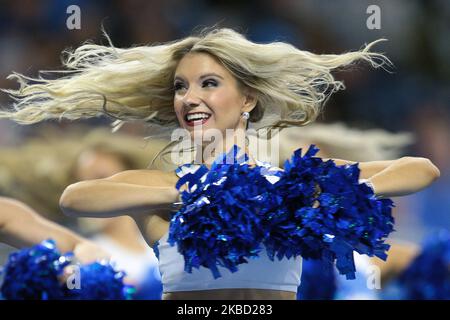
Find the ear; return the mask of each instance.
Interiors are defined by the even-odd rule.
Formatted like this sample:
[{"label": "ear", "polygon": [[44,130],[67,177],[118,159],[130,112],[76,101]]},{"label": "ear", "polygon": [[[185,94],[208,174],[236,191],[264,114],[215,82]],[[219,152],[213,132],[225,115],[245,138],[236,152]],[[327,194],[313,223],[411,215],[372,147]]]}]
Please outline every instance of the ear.
[{"label": "ear", "polygon": [[242,108],[242,112],[249,112],[254,109],[258,101],[256,92],[255,90],[250,88],[246,88],[244,91],[244,103]]}]

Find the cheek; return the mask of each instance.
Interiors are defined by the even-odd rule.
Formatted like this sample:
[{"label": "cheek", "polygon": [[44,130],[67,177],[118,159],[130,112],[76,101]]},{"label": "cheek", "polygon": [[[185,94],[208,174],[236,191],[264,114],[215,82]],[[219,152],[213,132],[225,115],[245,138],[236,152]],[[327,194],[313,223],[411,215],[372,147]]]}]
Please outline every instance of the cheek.
[{"label": "cheek", "polygon": [[210,95],[208,100],[211,107],[215,113],[220,114],[228,119],[233,118],[240,115],[241,105],[241,100],[239,95],[234,92],[230,94],[230,90],[223,90]]},{"label": "cheek", "polygon": [[176,115],[176,117],[180,120],[181,120],[183,108],[183,104],[182,104],[181,100],[176,97],[175,96],[173,104],[174,106],[174,111]]}]

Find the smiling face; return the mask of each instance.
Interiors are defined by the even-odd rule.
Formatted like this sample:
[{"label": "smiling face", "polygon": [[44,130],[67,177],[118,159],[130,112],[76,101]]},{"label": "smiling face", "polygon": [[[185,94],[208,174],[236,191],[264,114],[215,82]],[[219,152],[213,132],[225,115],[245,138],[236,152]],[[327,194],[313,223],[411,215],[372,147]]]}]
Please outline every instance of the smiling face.
[{"label": "smiling face", "polygon": [[226,129],[245,129],[246,121],[242,118],[241,114],[245,111],[249,112],[256,104],[254,97],[244,94],[237,81],[229,71],[210,55],[206,53],[187,53],[180,61],[175,72],[174,81],[174,107],[178,121],[181,127],[192,133],[195,130],[219,129],[224,134]]}]

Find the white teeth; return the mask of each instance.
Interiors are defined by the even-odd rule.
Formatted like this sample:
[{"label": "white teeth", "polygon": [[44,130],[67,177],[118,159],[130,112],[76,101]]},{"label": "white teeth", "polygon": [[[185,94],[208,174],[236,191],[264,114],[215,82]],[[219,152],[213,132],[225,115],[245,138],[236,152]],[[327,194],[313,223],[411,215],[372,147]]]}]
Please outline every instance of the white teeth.
[{"label": "white teeth", "polygon": [[186,117],[187,121],[193,121],[197,120],[206,119],[210,117],[210,114],[204,113],[197,113],[193,114],[188,114]]}]

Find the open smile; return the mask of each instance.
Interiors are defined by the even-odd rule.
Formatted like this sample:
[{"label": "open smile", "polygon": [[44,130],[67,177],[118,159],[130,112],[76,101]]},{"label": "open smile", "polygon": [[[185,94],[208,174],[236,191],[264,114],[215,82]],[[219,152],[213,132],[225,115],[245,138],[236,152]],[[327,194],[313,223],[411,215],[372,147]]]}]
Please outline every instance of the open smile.
[{"label": "open smile", "polygon": [[188,126],[193,126],[202,125],[208,121],[211,116],[211,114],[203,112],[192,112],[185,115],[184,118],[185,121]]}]

